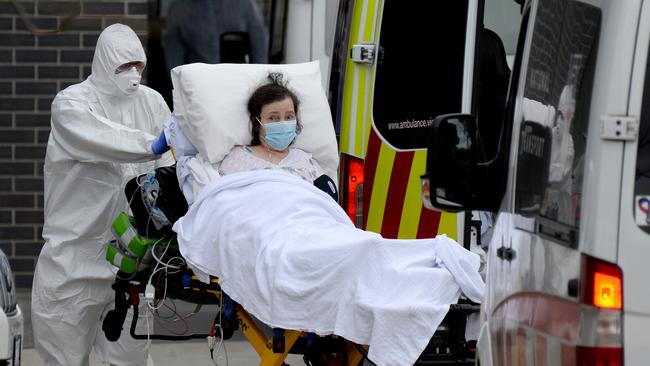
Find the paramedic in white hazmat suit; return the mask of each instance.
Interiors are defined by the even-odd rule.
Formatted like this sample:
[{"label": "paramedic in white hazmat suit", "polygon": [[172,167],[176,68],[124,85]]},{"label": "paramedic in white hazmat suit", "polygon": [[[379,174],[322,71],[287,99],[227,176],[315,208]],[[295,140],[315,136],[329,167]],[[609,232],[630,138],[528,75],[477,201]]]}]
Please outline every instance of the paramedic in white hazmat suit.
[{"label": "paramedic in white hazmat suit", "polygon": [[136,34],[127,25],[115,24],[106,28],[99,37],[93,58],[91,75],[83,82],[73,85],[58,93],[52,104],[51,132],[48,141],[44,169],[44,219],[43,236],[45,240],[36,268],[32,293],[32,318],[36,347],[47,365],[88,365],[91,348],[104,361],[116,365],[151,365],[145,341],[137,341],[128,336],[129,317],[118,342],[108,342],[101,329],[101,318],[113,305],[114,295],[111,285],[115,277],[105,257],[105,245],[111,238],[110,225],[120,212],[128,209],[123,188],[128,179],[159,166],[172,164],[170,157],[152,153],[152,145],[171,113],[158,92],[139,84],[146,61],[144,50]]}]

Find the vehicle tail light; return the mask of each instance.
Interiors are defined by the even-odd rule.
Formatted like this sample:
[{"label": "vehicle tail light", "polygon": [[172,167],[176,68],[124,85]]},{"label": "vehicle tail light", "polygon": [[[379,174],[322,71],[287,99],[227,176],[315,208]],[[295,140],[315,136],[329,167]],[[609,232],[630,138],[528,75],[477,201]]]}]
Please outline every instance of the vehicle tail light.
[{"label": "vehicle tail light", "polygon": [[576,347],[576,366],[621,366],[623,365],[622,347]]},{"label": "vehicle tail light", "polygon": [[617,265],[603,261],[590,257],[585,256],[583,260],[583,272],[582,277],[583,281],[583,285],[581,293],[581,302],[601,308],[606,309],[614,309],[621,310],[623,306],[622,287],[622,272]]},{"label": "vehicle tail light", "polygon": [[340,176],[341,188],[340,203],[352,221],[357,227],[361,228],[363,224],[363,213],[362,209],[363,203],[362,195],[363,191],[364,173],[364,160],[351,156],[345,154],[341,154],[341,178]]},{"label": "vehicle tail light", "polygon": [[588,256],[583,256],[582,265],[580,300],[583,305],[580,335],[580,344],[576,348],[576,365],[583,366],[589,365],[600,366],[623,366],[622,329],[623,287],[623,278],[621,269],[615,264],[607,262]]}]

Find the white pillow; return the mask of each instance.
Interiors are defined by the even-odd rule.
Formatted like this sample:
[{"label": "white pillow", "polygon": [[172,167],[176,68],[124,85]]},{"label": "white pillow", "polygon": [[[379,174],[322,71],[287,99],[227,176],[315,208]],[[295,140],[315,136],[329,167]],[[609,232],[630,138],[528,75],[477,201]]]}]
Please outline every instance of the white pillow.
[{"label": "white pillow", "polygon": [[255,89],[268,81],[267,76],[269,72],[279,72],[283,73],[290,89],[295,92],[300,101],[298,117],[304,127],[292,146],[311,153],[316,161],[322,166],[326,174],[336,181],[338,165],[338,148],[330,111],[321,82],[319,61],[306,63],[277,65],[247,64],[205,64],[197,63],[179,66],[172,69],[174,113],[178,124],[199,152],[203,156],[212,164],[219,163],[235,145],[248,145],[252,139],[247,104],[249,97]]}]

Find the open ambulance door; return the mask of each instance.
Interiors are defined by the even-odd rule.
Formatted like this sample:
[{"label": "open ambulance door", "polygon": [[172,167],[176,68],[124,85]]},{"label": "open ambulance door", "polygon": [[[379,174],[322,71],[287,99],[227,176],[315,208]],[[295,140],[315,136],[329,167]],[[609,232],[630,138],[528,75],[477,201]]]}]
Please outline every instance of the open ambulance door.
[{"label": "open ambulance door", "polygon": [[[379,233],[388,238],[424,238],[443,233],[463,243],[469,221],[464,213],[443,213],[426,209],[420,198],[420,176],[425,170],[429,129],[436,116],[451,113],[476,113],[477,103],[475,87],[479,81],[476,66],[479,53],[478,35],[482,32],[484,0],[425,1],[421,2],[354,0],[340,0],[330,76],[329,95],[341,152],[340,189],[340,203],[358,227]],[[445,171],[436,171],[429,174],[444,175]]]}]

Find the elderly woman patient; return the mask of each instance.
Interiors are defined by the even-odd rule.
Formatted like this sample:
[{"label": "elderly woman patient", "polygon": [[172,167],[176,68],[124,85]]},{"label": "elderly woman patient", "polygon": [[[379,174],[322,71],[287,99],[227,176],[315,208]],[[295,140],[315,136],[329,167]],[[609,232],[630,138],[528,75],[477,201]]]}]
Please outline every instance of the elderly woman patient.
[{"label": "elderly woman patient", "polygon": [[247,170],[270,168],[280,168],[292,173],[310,182],[314,181],[323,174],[322,169],[308,152],[289,147],[302,128],[297,116],[299,101],[296,95],[283,84],[282,74],[273,73],[268,76],[270,82],[260,87],[254,91],[248,102],[247,108],[250,115],[250,120],[253,138],[251,144],[246,146],[235,146],[226,157],[220,165],[219,172],[224,175]]},{"label": "elderly woman patient", "polygon": [[[254,91],[248,101],[247,106],[252,135],[251,144],[234,146],[215,170],[222,176],[239,172],[261,169],[280,169],[295,175],[313,184],[337,200],[338,194],[333,180],[325,175],[321,167],[311,154],[300,149],[290,147],[302,129],[298,114],[300,102],[295,93],[288,88],[282,73],[269,73],[266,82]],[[179,182],[190,205],[204,185],[217,178],[210,169],[205,170],[205,164],[199,166],[193,159],[193,155],[179,159]],[[172,146],[190,144],[173,120],[171,125],[175,130],[167,135],[182,136],[176,141],[171,137],[170,142]],[[193,146],[188,149],[194,151]]]},{"label": "elderly woman patient", "polygon": [[485,286],[478,273],[479,257],[443,235],[430,239],[405,240],[387,239],[378,234],[356,228],[342,208],[329,197],[336,194],[332,180],[319,186],[319,180],[323,178],[323,169],[308,152],[290,146],[301,130],[298,98],[283,82],[281,75],[270,74],[267,82],[253,92],[247,103],[252,139],[250,145],[234,146],[221,162],[211,165],[199,155],[179,159],[177,172],[182,189],[191,204],[187,213],[174,223],[181,254],[199,278],[219,277],[222,290],[253,316],[271,327],[309,331],[322,335],[334,334],[356,343],[369,345],[369,358],[378,365],[412,365],[426,346],[452,304],[457,302],[461,293],[479,303]]}]

